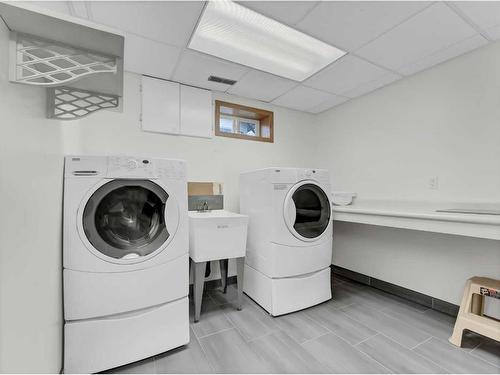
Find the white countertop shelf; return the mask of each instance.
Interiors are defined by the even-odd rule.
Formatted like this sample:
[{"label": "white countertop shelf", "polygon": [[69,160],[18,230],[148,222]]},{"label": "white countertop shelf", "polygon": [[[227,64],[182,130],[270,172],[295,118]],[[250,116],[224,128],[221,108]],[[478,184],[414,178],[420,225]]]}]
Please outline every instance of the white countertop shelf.
[{"label": "white countertop shelf", "polygon": [[500,215],[484,214],[475,214],[436,212],[436,210],[461,208],[462,209],[477,209],[500,210],[500,203],[482,203],[478,204],[464,203],[440,202],[398,201],[374,200],[356,200],[354,204],[347,206],[333,206],[333,217],[334,221],[341,221],[424,231],[482,238],[500,240]]}]

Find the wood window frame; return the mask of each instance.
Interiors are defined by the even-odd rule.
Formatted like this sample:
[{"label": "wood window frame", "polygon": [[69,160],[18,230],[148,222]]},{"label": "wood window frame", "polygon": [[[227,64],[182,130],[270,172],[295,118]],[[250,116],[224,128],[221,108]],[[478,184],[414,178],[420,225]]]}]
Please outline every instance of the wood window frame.
[{"label": "wood window frame", "polygon": [[[270,111],[228,102],[217,100],[215,100],[215,135],[217,136],[257,141],[270,143],[274,143],[274,113]],[[250,112],[256,115],[254,119],[260,120],[260,128],[263,126],[269,127],[270,131],[270,136],[267,138],[261,136],[261,128],[259,131],[259,136],[252,136],[241,134],[224,132],[220,131],[220,120],[221,114],[233,117],[240,117],[247,118],[237,113],[242,112]],[[235,110],[235,114],[231,114],[221,113],[221,107],[227,107]],[[247,117],[251,120],[253,118]]]}]

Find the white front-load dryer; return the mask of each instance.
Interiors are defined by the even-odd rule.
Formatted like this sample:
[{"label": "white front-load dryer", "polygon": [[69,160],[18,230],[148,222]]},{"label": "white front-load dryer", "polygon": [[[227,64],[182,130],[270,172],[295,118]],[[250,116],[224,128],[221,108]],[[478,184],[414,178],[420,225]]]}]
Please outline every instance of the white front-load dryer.
[{"label": "white front-load dryer", "polygon": [[330,187],[330,178],[327,170],[298,168],[268,168],[240,174],[240,212],[249,216],[245,277],[245,292],[273,315],[280,315],[308,307],[331,298],[330,281],[330,268],[332,253],[332,229],[331,206],[329,197]]},{"label": "white front-load dryer", "polygon": [[64,315],[64,372],[95,372],[119,366],[175,348],[189,342],[188,299],[188,240],[187,195],[185,162],[177,160],[119,156],[70,156],[65,158],[63,247]]}]

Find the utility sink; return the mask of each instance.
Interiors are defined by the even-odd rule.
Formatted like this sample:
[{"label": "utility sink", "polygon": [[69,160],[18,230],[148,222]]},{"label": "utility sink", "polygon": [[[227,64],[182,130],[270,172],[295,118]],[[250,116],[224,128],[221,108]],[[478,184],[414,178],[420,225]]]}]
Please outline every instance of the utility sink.
[{"label": "utility sink", "polygon": [[214,210],[210,211],[189,211],[189,250],[191,259],[195,262],[201,262],[224,259],[245,257],[248,221],[248,216],[239,214],[224,210]]},{"label": "utility sink", "polygon": [[243,281],[248,221],[248,216],[234,213],[224,210],[213,210],[211,211],[189,211],[189,248],[190,256],[193,262],[194,306],[194,321],[198,322],[200,317],[206,266],[207,262],[219,260],[221,267],[221,278],[224,294],[227,283],[227,259],[236,258],[238,294],[237,310],[241,310],[243,298]]}]

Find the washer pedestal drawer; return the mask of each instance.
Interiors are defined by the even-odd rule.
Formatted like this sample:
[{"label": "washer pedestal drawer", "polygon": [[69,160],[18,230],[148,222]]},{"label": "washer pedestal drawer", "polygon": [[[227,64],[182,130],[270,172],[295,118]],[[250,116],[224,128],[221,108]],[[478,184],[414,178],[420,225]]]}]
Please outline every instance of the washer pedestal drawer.
[{"label": "washer pedestal drawer", "polygon": [[319,271],[303,275],[283,278],[270,278],[246,264],[244,274],[244,289],[245,293],[258,303],[273,316],[278,316],[310,307],[328,300],[332,298],[331,292],[330,267],[324,269]]},{"label": "washer pedestal drawer", "polygon": [[69,269],[64,269],[63,273],[64,281],[64,317],[66,321],[78,320],[102,317],[110,315],[134,311],[176,300],[188,295],[189,281],[189,268],[188,257],[187,253],[171,261],[144,269],[126,272],[116,272],[110,273],[74,271]]},{"label": "washer pedestal drawer", "polygon": [[69,322],[64,325],[64,373],[94,373],[131,363],[175,348],[189,343],[189,308],[188,297],[158,306],[134,312],[116,315],[103,318]]}]

